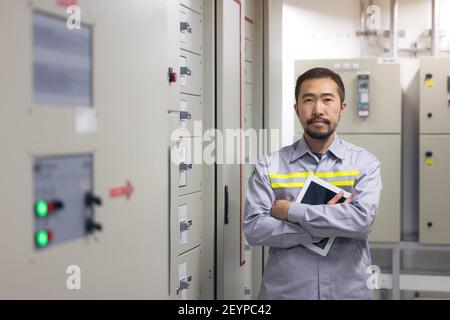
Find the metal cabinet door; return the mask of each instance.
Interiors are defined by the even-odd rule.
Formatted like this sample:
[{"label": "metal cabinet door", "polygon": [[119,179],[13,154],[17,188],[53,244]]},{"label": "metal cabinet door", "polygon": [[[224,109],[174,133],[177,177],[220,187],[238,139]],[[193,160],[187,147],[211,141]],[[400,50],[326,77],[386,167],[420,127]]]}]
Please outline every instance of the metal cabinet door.
[{"label": "metal cabinet door", "polygon": [[399,151],[401,148],[401,139],[400,135],[338,135],[344,140],[364,148],[377,157],[381,164],[382,189],[378,213],[375,220],[372,231],[369,237],[370,241],[395,242],[400,241],[401,230],[401,155]]},{"label": "metal cabinet door", "polygon": [[445,134],[450,133],[450,85],[449,81],[450,73],[450,57],[428,57],[421,59],[420,74],[420,134]]},{"label": "metal cabinet door", "polygon": [[197,192],[195,193],[186,195],[177,198],[178,206],[178,219],[180,227],[177,229],[178,249],[178,253],[181,254],[201,244],[202,238],[202,227],[203,223],[202,214],[202,192]]},{"label": "metal cabinet door", "polygon": [[181,5],[180,10],[180,48],[187,51],[193,52],[197,54],[202,55],[203,51],[203,23],[202,16],[198,13],[191,10]]},{"label": "metal cabinet door", "polygon": [[177,290],[180,300],[196,300],[200,299],[200,282],[201,266],[200,262],[201,246],[185,253],[178,258],[179,268],[178,277],[179,275],[179,285]]},{"label": "metal cabinet door", "polygon": [[181,49],[180,58],[180,92],[185,94],[198,95],[198,96],[203,95],[203,65],[202,56],[182,50]]},{"label": "metal cabinet door", "polygon": [[448,204],[449,193],[449,189],[446,185],[450,180],[450,174],[448,168],[450,161],[450,136],[437,135],[431,136],[420,136],[420,145],[419,166],[420,170],[419,199],[419,239],[421,243],[432,244],[450,244],[450,232],[448,231],[450,227],[450,208]]}]

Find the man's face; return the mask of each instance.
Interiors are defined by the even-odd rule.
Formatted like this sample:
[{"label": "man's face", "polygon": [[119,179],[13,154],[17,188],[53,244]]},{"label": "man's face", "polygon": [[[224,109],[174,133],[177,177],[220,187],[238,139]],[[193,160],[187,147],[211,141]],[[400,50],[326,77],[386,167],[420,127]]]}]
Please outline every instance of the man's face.
[{"label": "man's face", "polygon": [[326,139],[335,132],[338,122],[346,107],[346,103],[340,101],[337,84],[331,78],[323,78],[319,79],[310,79],[303,82],[301,86],[298,98],[298,102],[294,107],[305,132],[311,137],[315,139]]}]

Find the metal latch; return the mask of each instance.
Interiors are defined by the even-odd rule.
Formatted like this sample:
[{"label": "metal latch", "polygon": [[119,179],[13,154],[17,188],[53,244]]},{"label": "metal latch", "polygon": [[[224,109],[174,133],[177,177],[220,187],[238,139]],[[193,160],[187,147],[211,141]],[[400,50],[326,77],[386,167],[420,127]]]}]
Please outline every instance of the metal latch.
[{"label": "metal latch", "polygon": [[180,231],[185,231],[189,230],[192,224],[192,220],[188,220],[190,221],[180,221]]},{"label": "metal latch", "polygon": [[192,164],[188,164],[183,162],[181,164],[180,162],[179,169],[181,171],[186,171],[192,169]]},{"label": "metal latch", "polygon": [[189,288],[189,284],[187,280],[183,279],[184,280],[180,280],[180,282],[179,289],[184,290],[182,289],[187,289]]},{"label": "metal latch", "polygon": [[188,31],[186,32],[191,33],[192,33],[192,29],[189,24],[188,22],[180,22],[180,32]]},{"label": "metal latch", "polygon": [[186,75],[191,76],[191,70],[187,67],[182,67],[181,66],[180,71],[181,76]]},{"label": "metal latch", "polygon": [[447,85],[448,101],[448,106],[450,106],[450,74],[447,78]]},{"label": "metal latch", "polygon": [[191,119],[191,114],[189,112],[185,111],[180,111],[180,120],[187,120]]}]

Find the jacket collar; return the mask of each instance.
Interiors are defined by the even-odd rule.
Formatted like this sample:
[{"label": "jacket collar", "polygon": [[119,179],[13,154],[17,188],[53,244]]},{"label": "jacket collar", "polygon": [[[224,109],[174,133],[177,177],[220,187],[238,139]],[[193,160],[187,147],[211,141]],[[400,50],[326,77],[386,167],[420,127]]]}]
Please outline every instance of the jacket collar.
[{"label": "jacket collar", "polygon": [[[312,156],[315,154],[311,150],[304,137],[303,137],[293,144],[294,148],[289,162],[293,162],[303,157],[307,152]],[[336,133],[332,143],[327,151],[331,152],[335,156],[340,159],[345,159],[345,150],[341,140]]]}]

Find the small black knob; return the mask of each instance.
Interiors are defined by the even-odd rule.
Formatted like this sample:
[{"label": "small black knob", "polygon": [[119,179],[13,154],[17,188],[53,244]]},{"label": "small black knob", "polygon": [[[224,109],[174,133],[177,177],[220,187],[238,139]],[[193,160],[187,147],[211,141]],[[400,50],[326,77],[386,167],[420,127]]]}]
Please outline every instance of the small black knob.
[{"label": "small black knob", "polygon": [[425,77],[427,81],[428,80],[432,78],[432,74],[428,73],[427,73]]},{"label": "small black knob", "polygon": [[64,204],[63,202],[59,200],[55,200],[53,203],[55,209],[64,209]]},{"label": "small black knob", "polygon": [[432,116],[432,113],[428,113],[427,116],[429,118],[433,117]]},{"label": "small black knob", "polygon": [[92,192],[87,192],[85,198],[85,202],[86,206],[91,207],[95,205],[97,206],[101,206],[102,204],[102,199],[99,197],[94,195]]},{"label": "small black knob", "polygon": [[428,222],[427,225],[428,227],[432,227],[433,225],[433,223],[432,222]]},{"label": "small black knob", "polygon": [[433,153],[431,151],[427,151],[425,154],[426,157],[428,158],[433,156]]},{"label": "small black knob", "polygon": [[94,220],[90,218],[86,221],[86,225],[85,225],[87,233],[92,233],[96,231],[102,231],[102,225],[99,223],[94,221]]}]

